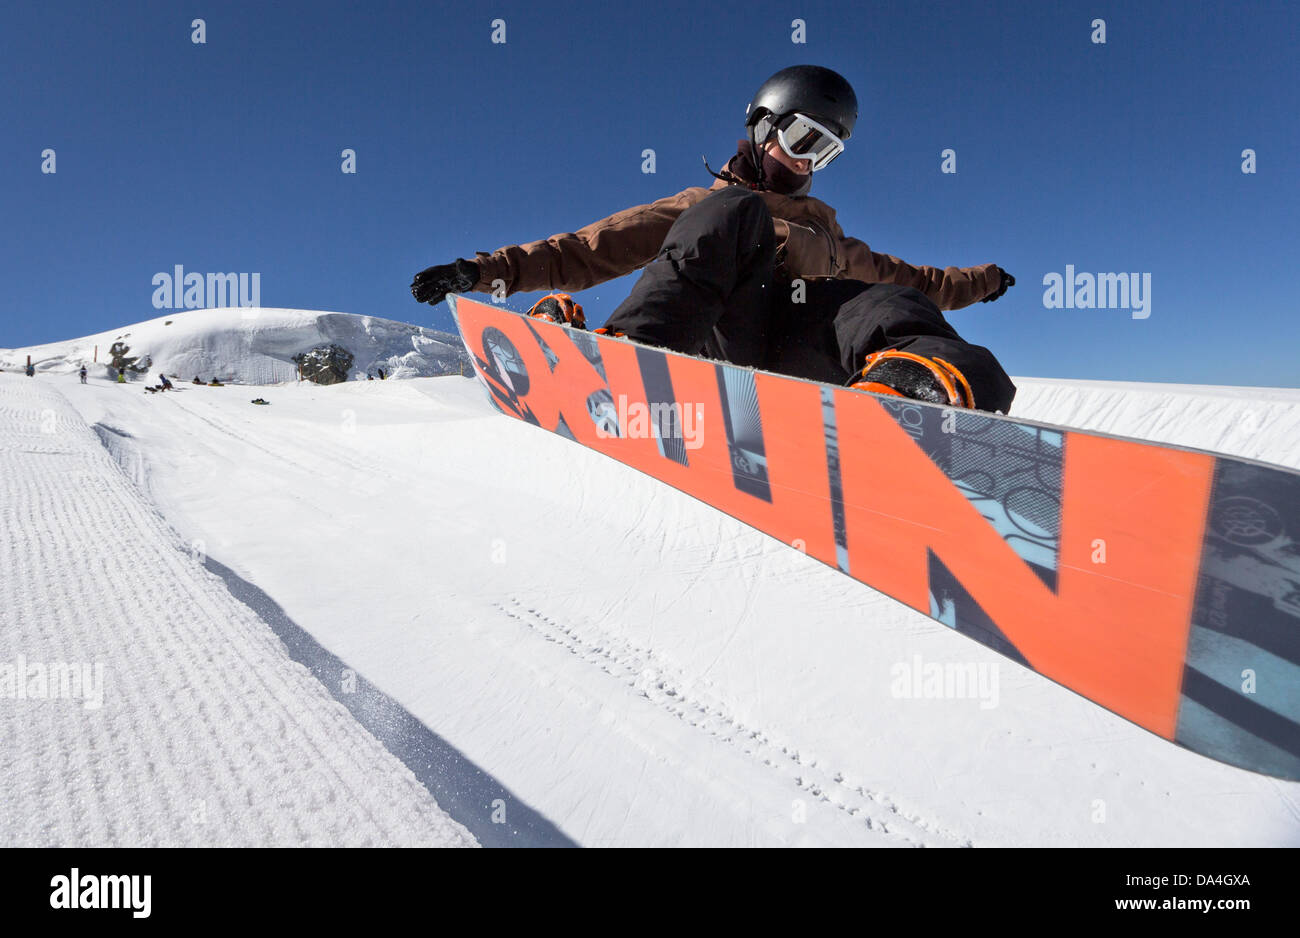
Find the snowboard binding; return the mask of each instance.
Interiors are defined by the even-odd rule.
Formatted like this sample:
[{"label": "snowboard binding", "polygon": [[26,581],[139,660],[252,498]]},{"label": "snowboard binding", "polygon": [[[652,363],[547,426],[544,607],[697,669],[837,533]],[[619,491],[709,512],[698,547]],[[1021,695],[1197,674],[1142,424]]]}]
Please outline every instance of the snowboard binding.
[{"label": "snowboard binding", "polygon": [[568,293],[553,293],[540,299],[528,311],[528,316],[571,326],[580,329],[586,330],[586,322],[582,306],[574,301]]},{"label": "snowboard binding", "polygon": [[849,385],[854,389],[897,396],[949,406],[973,409],[975,404],[970,384],[960,370],[942,359],[930,358],[906,351],[891,349],[873,353],[868,356],[862,369]]}]

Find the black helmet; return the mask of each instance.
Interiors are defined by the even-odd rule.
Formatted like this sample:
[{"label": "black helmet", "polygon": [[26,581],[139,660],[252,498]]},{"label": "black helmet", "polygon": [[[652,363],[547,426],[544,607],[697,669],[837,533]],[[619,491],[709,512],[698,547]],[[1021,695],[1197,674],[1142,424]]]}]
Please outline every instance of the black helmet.
[{"label": "black helmet", "polygon": [[766,115],[782,116],[797,111],[825,122],[845,140],[849,138],[856,122],[858,105],[855,93],[849,83],[838,73],[820,66],[800,65],[783,69],[772,76],[762,84],[747,107],[746,127],[751,128]]}]

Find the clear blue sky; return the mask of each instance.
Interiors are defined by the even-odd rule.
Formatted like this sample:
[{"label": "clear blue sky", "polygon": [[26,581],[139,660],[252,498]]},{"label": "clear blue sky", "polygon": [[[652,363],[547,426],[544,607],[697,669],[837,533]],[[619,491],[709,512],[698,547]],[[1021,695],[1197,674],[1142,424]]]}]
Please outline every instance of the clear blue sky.
[{"label": "clear blue sky", "polygon": [[[847,233],[915,264],[967,266],[997,262],[1020,281],[1004,299],[948,314],[967,339],[994,348],[1012,374],[1233,384],[1300,386],[1299,218],[1300,214],[1300,4],[1280,3],[1087,2],[653,3],[230,3],[7,3],[0,13],[0,278],[0,346],[13,347],[87,334],[154,317],[152,276],[166,270],[260,272],[262,305],[361,312],[450,330],[446,309],[416,305],[407,288],[415,270],[578,227],[620,209],[708,182],[699,156],[718,166],[735,150],[746,102],[762,78],[788,64],[819,63],[841,71],[858,89],[861,117],[846,154],[816,177],[812,193],[834,206]],[[1070,264],[1079,271],[1151,273],[1151,318],[1135,321],[1125,309],[1044,309],[1042,278]],[[580,295],[596,324],[627,294],[635,274]],[[957,151],[957,175],[939,173],[942,149]],[[339,172],[344,147],[357,150],[358,174]],[[1093,17],[1106,19],[1107,44],[1089,42]],[[192,18],[206,19],[207,44],[190,43]],[[1259,172],[1243,175],[1240,152],[1255,149]],[[642,149],[657,151],[657,174],[641,173]],[[45,148],[57,151],[57,175],[40,173]],[[507,43],[491,44],[491,20],[505,19]],[[806,20],[806,45],[790,42],[793,18]],[[524,309],[534,294],[511,298]]]}]

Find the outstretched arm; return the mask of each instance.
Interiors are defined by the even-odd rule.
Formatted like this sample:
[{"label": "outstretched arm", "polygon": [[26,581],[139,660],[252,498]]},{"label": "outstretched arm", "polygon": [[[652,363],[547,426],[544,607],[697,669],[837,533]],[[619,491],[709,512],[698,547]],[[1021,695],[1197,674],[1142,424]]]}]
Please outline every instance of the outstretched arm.
[{"label": "outstretched arm", "polygon": [[494,292],[498,279],[504,286],[506,294],[543,289],[572,291],[584,289],[642,268],[657,255],[671,225],[684,210],[709,195],[707,189],[691,188],[672,196],[622,211],[570,233],[556,234],[546,239],[520,245],[502,247],[489,254],[479,252],[475,259],[479,269],[479,279],[472,289],[482,292]]},{"label": "outstretched arm", "polygon": [[573,232],[557,234],[543,240],[501,247],[490,253],[478,252],[473,260],[459,259],[453,263],[433,266],[416,275],[410,291],[418,301],[437,304],[450,292],[496,292],[500,286],[506,294],[543,289],[577,291],[631,272],[647,265],[658,253],[671,225],[684,210],[709,195],[709,189],[691,188],[669,197],[624,210]]},{"label": "outstretched arm", "polygon": [[914,266],[895,256],[873,252],[862,240],[845,237],[837,224],[836,230],[846,267],[845,276],[870,283],[892,283],[912,287],[927,295],[942,310],[959,309],[991,296],[1004,288],[1002,271],[996,264],[987,264],[969,268]]}]

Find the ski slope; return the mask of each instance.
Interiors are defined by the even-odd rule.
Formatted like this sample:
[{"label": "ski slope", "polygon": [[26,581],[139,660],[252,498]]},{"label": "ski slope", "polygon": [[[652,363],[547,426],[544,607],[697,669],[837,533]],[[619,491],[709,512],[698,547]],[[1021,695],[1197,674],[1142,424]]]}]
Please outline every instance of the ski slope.
[{"label": "ski slope", "polygon": [[[25,511],[26,536],[7,541],[6,618],[19,603],[24,647],[91,648],[92,637],[119,634],[72,610],[98,610],[112,591],[123,644],[149,642],[166,650],[134,663],[140,681],[182,659],[195,675],[225,674],[218,647],[257,648],[259,667],[297,676],[267,700],[302,699],[302,720],[285,708],[279,732],[310,735],[335,688],[301,679],[271,633],[289,622],[383,694],[408,719],[400,732],[358,710],[336,732],[377,734],[435,792],[405,737],[433,731],[506,797],[394,801],[425,824],[372,833],[373,841],[456,843],[450,824],[492,833],[492,812],[533,813],[555,829],[540,840],[588,845],[1101,846],[1158,845],[1300,846],[1300,787],[1215,763],[1169,744],[899,604],[684,495],[556,436],[497,415],[476,383],[457,376],[331,386],[194,387],[162,395],[51,370],[33,379],[0,374],[0,437],[22,451],[22,473],[52,488]],[[1017,415],[1300,465],[1300,391],[1020,380]],[[108,757],[91,774],[71,771],[64,748],[96,745],[104,719],[70,707],[28,711],[1,700],[5,738],[57,739],[40,749],[52,767],[0,819],[0,842],[111,843],[176,838],[185,804],[151,796],[150,783]],[[240,753],[247,724],[169,708],[144,690],[115,700],[123,719],[156,724],[143,714],[175,713],[160,737],[192,727],[219,752]],[[982,698],[917,699],[896,693],[897,670],[918,663],[972,667],[988,678]],[[126,537],[94,522],[95,560],[73,550],[86,521],[52,505],[104,503],[110,490],[151,533]],[[49,410],[104,474],[91,485],[64,471],[67,459],[34,446],[29,422]],[[196,630],[174,604],[178,568],[235,624]],[[242,607],[185,558],[209,556],[232,584],[252,584],[260,599]],[[381,783],[411,793],[400,763],[367,757]],[[155,833],[87,821],[112,810],[158,825]],[[289,742],[263,741],[265,764],[288,765]],[[8,484],[4,510],[30,497],[31,481]],[[261,809],[292,831],[301,807]],[[62,604],[22,605],[18,597],[41,587]],[[188,768],[200,778],[227,771],[215,757]],[[152,741],[158,767],[175,760],[163,741]],[[356,760],[320,741],[320,757]],[[7,627],[0,662],[17,654]],[[322,816],[313,843],[335,831]],[[241,842],[238,830],[223,830],[217,841]]]},{"label": "ski slope", "polygon": [[[444,814],[416,777],[341,708],[310,673],[292,662],[261,620],[200,565],[121,471],[57,386],[0,374],[0,618],[0,666],[15,669],[0,679],[0,765],[5,781],[0,806],[0,842],[6,846],[135,845],[143,846],[393,844],[474,845],[468,831]],[[48,676],[69,664],[82,669],[79,681]]]},{"label": "ski slope", "polygon": [[159,372],[187,381],[200,376],[205,383],[213,377],[231,383],[266,384],[297,379],[294,355],[332,344],[342,347],[354,357],[349,379],[364,379],[381,368],[391,377],[404,378],[458,373],[466,355],[457,336],[401,322],[351,314],[255,307],[180,310],[128,327],[71,340],[14,350],[0,348],[0,371],[22,370],[29,358],[39,374],[65,374],[77,372],[84,364],[95,377],[116,378],[109,366],[111,348],[119,341],[129,349],[128,355],[149,364],[148,372],[133,377],[156,385]]}]

